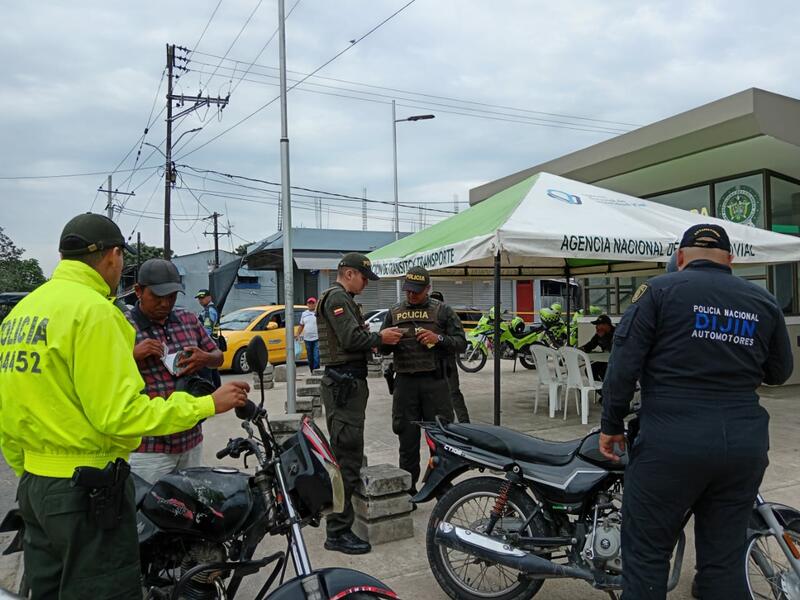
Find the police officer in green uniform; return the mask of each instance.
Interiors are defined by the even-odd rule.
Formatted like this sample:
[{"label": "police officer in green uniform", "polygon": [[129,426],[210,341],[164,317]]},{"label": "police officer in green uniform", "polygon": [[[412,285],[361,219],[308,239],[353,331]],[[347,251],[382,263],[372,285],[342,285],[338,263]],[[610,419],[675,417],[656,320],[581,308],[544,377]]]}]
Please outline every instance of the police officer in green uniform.
[{"label": "police officer in green uniform", "polygon": [[407,300],[395,305],[388,311],[383,328],[401,328],[403,336],[395,348],[381,347],[384,353],[393,353],[394,370],[397,374],[393,396],[392,427],[399,440],[399,466],[411,474],[411,493],[416,494],[416,485],[420,472],[420,428],[413,421],[432,421],[437,415],[453,421],[453,409],[448,382],[448,355],[463,352],[466,347],[466,336],[460,321],[451,307],[429,297],[430,286],[430,274],[423,267],[413,267],[407,272],[403,285]]},{"label": "police officer in green uniform", "polygon": [[142,435],[165,435],[190,428],[202,419],[244,404],[249,386],[242,382],[228,383],[209,396],[197,397],[178,392],[165,399],[143,395],[144,384],[133,357],[135,331],[109,296],[117,288],[122,271],[125,240],[116,224],[105,216],[86,213],[67,222],[58,245],[62,258],[51,279],[24,298],[11,312],[0,327],[0,447],[9,466],[19,475],[18,500],[25,527],[23,546],[25,571],[32,598],[90,598],[141,599],[139,553],[132,483],[125,460],[140,443]]},{"label": "police officer in green uniform", "polygon": [[338,264],[337,281],[321,295],[317,308],[317,321],[321,362],[325,367],[325,374],[322,380],[321,393],[331,445],[343,474],[345,493],[344,512],[327,516],[327,530],[326,549],[351,554],[364,554],[371,550],[370,544],[356,536],[351,530],[354,519],[351,497],[358,483],[360,470],[363,461],[365,412],[369,393],[367,382],[367,364],[373,348],[390,346],[397,343],[402,335],[399,329],[386,329],[379,334],[367,332],[360,309],[353,297],[363,291],[369,280],[378,280],[378,276],[371,270],[371,262],[362,253],[347,253]]},{"label": "police officer in green uniform", "polygon": [[[470,421],[468,409],[466,405],[464,396],[460,389],[460,384],[457,364],[456,361],[456,351],[447,354],[448,379],[448,383],[451,399],[456,417],[459,423],[469,423]],[[430,293],[430,298],[437,300],[444,303],[444,298],[442,293],[438,291],[434,291]]]}]

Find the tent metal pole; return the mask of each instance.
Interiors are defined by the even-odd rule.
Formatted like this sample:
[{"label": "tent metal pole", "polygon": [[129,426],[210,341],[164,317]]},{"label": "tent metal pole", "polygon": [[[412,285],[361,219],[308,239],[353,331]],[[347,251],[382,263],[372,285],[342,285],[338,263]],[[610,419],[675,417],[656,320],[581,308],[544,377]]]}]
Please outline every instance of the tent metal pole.
[{"label": "tent metal pole", "polygon": [[494,269],[494,332],[493,343],[494,387],[494,424],[499,426],[501,422],[501,408],[500,353],[499,345],[500,335],[500,321],[501,317],[500,308],[501,301],[500,252],[498,251],[495,256]]},{"label": "tent metal pole", "polygon": [[566,262],[565,270],[566,276],[566,288],[567,292],[566,307],[567,314],[566,319],[566,335],[567,337],[565,345],[570,347],[571,333],[571,280],[569,263]]}]

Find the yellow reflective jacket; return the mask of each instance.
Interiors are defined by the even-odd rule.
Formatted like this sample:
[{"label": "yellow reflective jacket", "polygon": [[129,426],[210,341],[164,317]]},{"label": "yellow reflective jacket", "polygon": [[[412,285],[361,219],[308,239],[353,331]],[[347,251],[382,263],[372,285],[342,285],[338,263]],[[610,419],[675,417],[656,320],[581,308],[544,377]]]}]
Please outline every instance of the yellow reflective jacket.
[{"label": "yellow reflective jacket", "polygon": [[19,476],[24,471],[43,476],[69,478],[77,466],[102,467],[119,457],[127,459],[130,451],[139,446],[142,435],[164,435],[191,429],[199,420],[215,414],[212,396],[196,397],[178,391],[168,398],[150,398],[142,393],[144,383],[133,357],[135,332],[122,313],[108,298],[109,287],[95,270],[79,261],[60,261],[50,280],[24,298],[0,325],[0,447],[6,460]]}]

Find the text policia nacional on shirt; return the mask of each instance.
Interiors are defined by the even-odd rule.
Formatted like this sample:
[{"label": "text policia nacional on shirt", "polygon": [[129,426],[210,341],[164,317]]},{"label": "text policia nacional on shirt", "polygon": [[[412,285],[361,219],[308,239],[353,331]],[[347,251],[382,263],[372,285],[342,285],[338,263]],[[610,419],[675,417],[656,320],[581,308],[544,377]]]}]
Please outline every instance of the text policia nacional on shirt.
[{"label": "text policia nacional on shirt", "polygon": [[694,305],[694,327],[691,337],[747,346],[753,346],[760,315],[754,313],[741,311],[728,308],[722,308],[714,306]]}]

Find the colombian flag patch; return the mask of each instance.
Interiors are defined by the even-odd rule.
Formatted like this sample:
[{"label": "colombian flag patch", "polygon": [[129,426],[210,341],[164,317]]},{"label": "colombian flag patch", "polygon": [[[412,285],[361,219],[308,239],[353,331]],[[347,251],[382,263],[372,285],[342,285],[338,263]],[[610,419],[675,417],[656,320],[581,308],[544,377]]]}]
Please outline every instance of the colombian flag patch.
[{"label": "colombian flag patch", "polygon": [[339,308],[334,308],[333,312],[334,316],[341,316],[343,313],[344,315],[344,308],[342,307],[337,307]]}]

